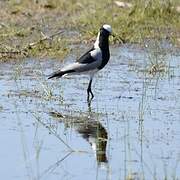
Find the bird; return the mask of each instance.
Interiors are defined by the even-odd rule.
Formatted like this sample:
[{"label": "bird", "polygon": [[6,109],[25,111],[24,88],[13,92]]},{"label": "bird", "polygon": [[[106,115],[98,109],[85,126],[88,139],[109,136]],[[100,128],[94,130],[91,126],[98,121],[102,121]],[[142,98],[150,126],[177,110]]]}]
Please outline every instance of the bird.
[{"label": "bird", "polygon": [[[68,65],[59,70],[58,70],[53,73],[49,75],[48,79],[55,78],[55,77],[58,78],[63,77],[67,75],[80,74],[87,74],[91,77],[90,78],[87,90],[87,100],[88,102],[92,100],[94,97],[94,95],[91,88],[92,82],[94,76],[99,70],[103,69],[108,62],[110,58],[109,41],[109,36],[112,35],[112,29],[110,25],[106,24],[105,24],[101,26],[99,31],[95,42],[92,48],[85,53],[78,59],[75,62]],[[91,94],[91,98],[90,96]]]}]

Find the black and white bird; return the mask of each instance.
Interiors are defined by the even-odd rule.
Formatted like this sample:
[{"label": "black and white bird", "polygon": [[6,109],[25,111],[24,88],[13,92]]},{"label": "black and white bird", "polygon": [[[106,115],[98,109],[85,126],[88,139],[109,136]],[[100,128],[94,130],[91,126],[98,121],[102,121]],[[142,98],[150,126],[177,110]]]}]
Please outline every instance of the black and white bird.
[{"label": "black and white bird", "polygon": [[[109,25],[106,24],[101,27],[96,40],[93,47],[83,55],[74,63],[70,64],[59,70],[51,74],[48,79],[54,78],[55,77],[59,78],[66,75],[77,74],[88,74],[90,75],[90,79],[87,90],[87,99],[88,101],[93,99],[94,96],[92,91],[91,88],[92,80],[95,74],[96,73],[104,67],[108,62],[110,58],[109,43],[109,35],[113,34],[112,33],[112,29],[110,25]],[[91,97],[90,99],[90,95],[91,93]]]}]

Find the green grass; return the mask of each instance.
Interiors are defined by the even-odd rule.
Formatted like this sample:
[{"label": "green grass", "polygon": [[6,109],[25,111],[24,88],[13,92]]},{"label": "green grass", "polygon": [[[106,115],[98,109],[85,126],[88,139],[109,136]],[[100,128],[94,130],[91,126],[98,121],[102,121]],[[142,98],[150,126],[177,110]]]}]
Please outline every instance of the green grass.
[{"label": "green grass", "polygon": [[88,43],[94,40],[101,25],[105,23],[109,24],[112,26],[115,37],[111,38],[111,44],[127,43],[140,43],[147,39],[169,39],[174,43],[178,45],[178,39],[180,35],[180,13],[176,9],[180,4],[177,0],[151,0],[147,1],[141,0],[131,0],[127,1],[132,4],[132,8],[121,8],[116,5],[113,0],[100,0],[96,1],[94,0],[90,1],[84,0],[60,0],[41,0],[37,3],[33,0],[26,0],[22,1],[13,0],[1,2],[2,10],[0,13],[1,20],[0,31],[0,38],[1,42],[0,47],[0,51],[10,51],[4,47],[11,47],[12,49],[21,50],[29,44],[42,38],[41,31],[47,35],[55,33],[60,29],[62,29],[66,32],[76,32],[76,34],[71,34],[65,33],[54,38],[49,42],[43,42],[32,48],[26,50],[26,55],[31,56],[45,56],[56,57],[63,59],[70,51],[70,45],[77,43]]}]

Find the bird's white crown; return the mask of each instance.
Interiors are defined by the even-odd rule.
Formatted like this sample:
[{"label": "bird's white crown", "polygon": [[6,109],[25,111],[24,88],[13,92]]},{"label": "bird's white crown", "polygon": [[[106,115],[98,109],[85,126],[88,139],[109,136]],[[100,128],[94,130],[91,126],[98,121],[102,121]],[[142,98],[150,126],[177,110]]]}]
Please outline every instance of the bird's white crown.
[{"label": "bird's white crown", "polygon": [[112,29],[110,25],[106,24],[105,25],[104,23],[103,28],[109,32],[110,33],[112,33]]}]

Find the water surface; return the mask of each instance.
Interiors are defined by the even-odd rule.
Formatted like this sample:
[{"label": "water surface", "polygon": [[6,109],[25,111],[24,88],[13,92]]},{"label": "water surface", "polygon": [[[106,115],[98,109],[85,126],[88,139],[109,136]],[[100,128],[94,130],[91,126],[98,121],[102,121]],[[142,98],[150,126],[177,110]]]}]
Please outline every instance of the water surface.
[{"label": "water surface", "polygon": [[[0,177],[3,179],[16,179],[20,180],[31,179],[56,180],[54,179],[79,180],[89,180],[96,179],[100,180],[111,179],[163,179],[166,177],[169,179],[180,179],[180,127],[180,55],[178,49],[173,48],[170,44],[162,43],[161,46],[155,46],[141,47],[133,45],[127,45],[111,48],[111,59],[107,66],[95,77],[92,87],[95,97],[89,107],[86,101],[86,91],[88,83],[88,77],[84,76],[76,76],[55,80],[47,80],[47,75],[64,65],[58,60],[42,59],[44,60],[31,59],[19,60],[1,63],[0,68],[0,85],[1,89],[0,93],[1,97],[0,106],[0,141],[1,145],[0,152],[1,166]],[[66,59],[65,64],[74,61],[75,58],[73,54]],[[154,68],[153,64],[159,64],[158,70]]]}]

